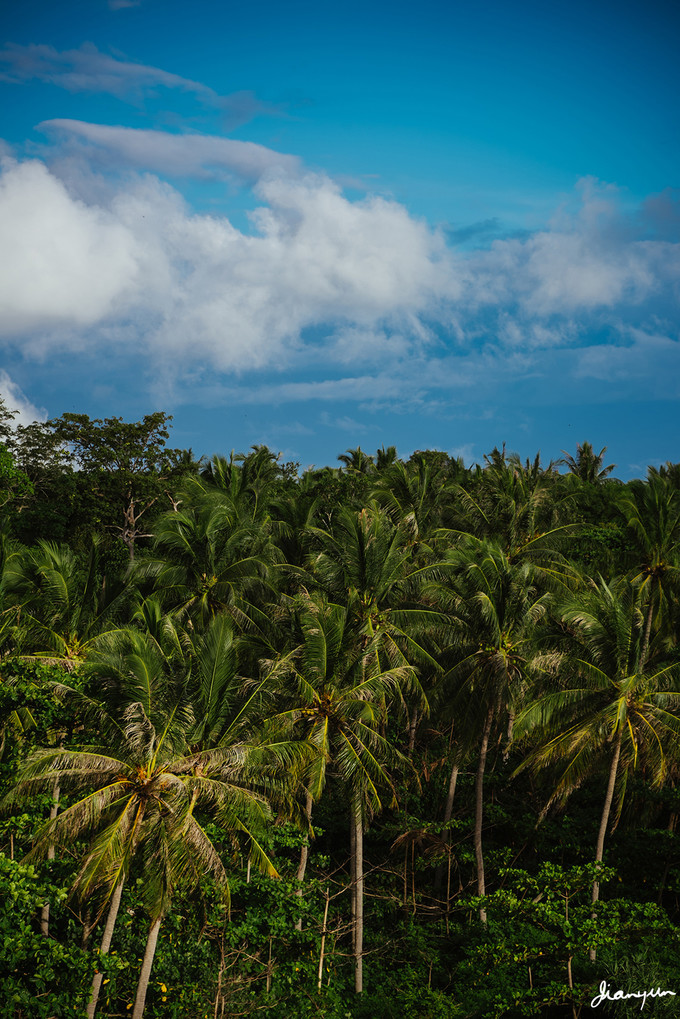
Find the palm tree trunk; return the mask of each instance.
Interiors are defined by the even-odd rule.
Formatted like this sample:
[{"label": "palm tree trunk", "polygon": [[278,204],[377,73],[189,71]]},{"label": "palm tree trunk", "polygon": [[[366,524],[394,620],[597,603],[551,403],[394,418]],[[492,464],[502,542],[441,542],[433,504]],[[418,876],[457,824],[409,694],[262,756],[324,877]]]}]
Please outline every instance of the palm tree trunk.
[{"label": "palm tree trunk", "polygon": [[[309,852],[309,844],[306,840],[301,848],[299,865],[296,877],[299,885],[295,893],[297,897],[302,898],[302,884],[305,875]],[[306,806],[305,811],[308,823],[311,824],[311,819],[313,802],[311,794],[307,791],[306,800]],[[302,916],[296,922],[295,929],[300,932],[302,928]]]},{"label": "palm tree trunk", "polygon": [[[100,956],[108,954],[122,895],[124,880],[121,878],[116,885],[112,894],[107,918],[100,948]],[[103,978],[103,972],[95,972],[93,980],[90,1001],[87,1007],[87,1019],[93,1019],[96,1010],[97,1002]]]},{"label": "palm tree trunk", "polygon": [[160,917],[152,921],[149,931],[140,976],[138,982],[132,1019],[142,1019],[143,1015],[148,985],[162,919]]},{"label": "palm tree trunk", "polygon": [[414,708],[411,717],[409,724],[408,755],[409,759],[412,757],[415,745],[415,740],[419,717],[419,713],[417,708]]},{"label": "palm tree trunk", "polygon": [[352,941],[352,952],[355,953],[356,943],[356,833],[353,814],[350,820],[350,879],[351,901],[351,919]]},{"label": "palm tree trunk", "polygon": [[[488,712],[483,732],[476,778],[475,791],[476,804],[475,809],[474,848],[476,858],[478,895],[485,896],[485,878],[482,842],[483,808],[483,781],[489,741],[494,714],[493,706]],[[487,919],[486,910],[481,906],[479,912],[481,922],[486,925]]]},{"label": "palm tree trunk", "polygon": [[363,870],[363,817],[361,795],[358,790],[353,793],[352,814],[352,823],[354,831],[354,863],[355,909],[355,934],[354,943],[355,965],[355,993],[363,993],[363,883],[364,879]]},{"label": "palm tree trunk", "polygon": [[639,662],[638,671],[643,673],[648,653],[651,634],[651,630],[653,618],[654,602],[654,584],[652,580],[650,592],[650,598],[647,615],[643,640]]},{"label": "palm tree trunk", "polygon": [[[599,870],[603,859],[604,843],[609,820],[615,787],[622,742],[623,729],[619,728],[613,757],[611,762],[608,785],[602,813],[596,848],[595,862]],[[591,901],[593,905],[599,900],[599,882],[596,878],[593,884]],[[590,949],[589,954],[591,961],[596,961],[596,949]],[[591,918],[596,919],[594,910]]]},{"label": "palm tree trunk", "polygon": [[317,978],[317,989],[320,993],[322,985],[325,945],[327,933],[327,926],[329,907],[329,890],[327,886],[325,893],[325,905],[321,939],[320,950],[320,957]]},{"label": "palm tree trunk", "polygon": [[[53,789],[53,798],[50,810],[50,821],[53,821],[57,816],[59,804],[60,790],[59,777],[54,778]],[[42,907],[41,914],[41,932],[45,937],[49,936],[49,923],[50,907],[49,902]],[[47,860],[52,862],[55,858],[55,848],[54,843],[50,843],[47,852]]]},{"label": "palm tree trunk", "polygon": [[510,750],[510,746],[512,742],[515,717],[514,710],[510,709],[508,715],[507,740],[505,749],[503,753],[503,762],[506,763],[509,757]]},{"label": "palm tree trunk", "polygon": [[[447,848],[450,844],[450,832],[446,826],[447,826],[451,819],[459,769],[459,762],[456,760],[452,767],[451,772],[444,814],[442,837]],[[444,874],[445,864],[440,864],[435,873],[435,895],[440,892]]]}]

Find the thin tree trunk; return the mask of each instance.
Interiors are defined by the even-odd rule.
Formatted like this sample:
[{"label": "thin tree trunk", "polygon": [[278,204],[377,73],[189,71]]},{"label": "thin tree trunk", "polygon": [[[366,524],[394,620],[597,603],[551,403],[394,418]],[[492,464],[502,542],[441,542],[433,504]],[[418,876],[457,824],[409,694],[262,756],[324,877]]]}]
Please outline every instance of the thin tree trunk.
[{"label": "thin tree trunk", "polygon": [[[474,847],[477,871],[477,891],[479,896],[485,896],[485,875],[482,842],[483,810],[483,781],[489,741],[494,714],[493,706],[488,712],[483,732],[476,778],[475,791],[475,814]],[[479,912],[481,922],[486,925],[487,919],[486,910],[481,906]]]},{"label": "thin tree trunk", "polygon": [[[108,954],[112,939],[113,932],[121,900],[124,882],[121,877],[113,891],[110,902],[109,909],[100,947],[100,956]],[[87,1007],[87,1019],[93,1019],[96,1010],[97,1002],[103,978],[103,973],[98,971],[94,975],[92,986],[90,1002]]]},{"label": "thin tree trunk", "polygon": [[361,797],[360,791],[356,791],[353,795],[353,805],[352,803],[354,837],[355,909],[355,946],[354,950],[355,958],[355,993],[363,993],[363,884],[364,880],[363,869],[363,817]]},{"label": "thin tree trunk", "polygon": [[351,918],[352,940],[352,952],[355,953],[356,947],[356,834],[353,814],[350,823],[350,879],[351,901]]},{"label": "thin tree trunk", "polygon": [[327,886],[325,893],[325,905],[321,939],[320,950],[320,956],[317,980],[317,987],[319,992],[321,991],[323,974],[323,967],[325,951],[325,946],[327,931],[327,924],[329,908],[329,890]]},{"label": "thin tree trunk", "polygon": [[[54,778],[53,789],[53,798],[50,810],[50,822],[56,818],[58,812],[60,792],[59,776]],[[50,906],[48,901],[42,908],[41,913],[41,932],[45,937],[49,936],[49,926]],[[54,843],[50,843],[47,852],[47,860],[52,862],[55,858],[55,848]]]},{"label": "thin tree trunk", "polygon": [[146,995],[152,966],[162,919],[160,917],[152,921],[149,931],[140,975],[137,988],[132,1019],[142,1019],[144,1011]]},{"label": "thin tree trunk", "polygon": [[[620,727],[615,746],[614,753],[611,763],[606,795],[602,813],[596,848],[595,862],[598,871],[603,860],[604,844],[613,798],[621,749],[623,731]],[[599,882],[596,877],[593,883],[591,904],[595,905],[599,898]],[[596,950],[592,947],[589,951],[590,961],[596,961]],[[591,918],[596,919],[595,910]]]},{"label": "thin tree trunk", "polygon": [[415,915],[417,910],[416,892],[415,875],[415,842],[413,842],[411,846],[411,869],[412,889],[413,911],[413,915]]},{"label": "thin tree trunk", "polygon": [[405,911],[407,903],[408,895],[408,844],[406,844],[404,851],[404,859],[403,882],[403,902],[402,904]]},{"label": "thin tree trunk", "polygon": [[[447,827],[451,819],[459,770],[459,764],[457,760],[452,766],[443,821],[442,838],[447,848],[450,846],[451,834]],[[439,895],[444,874],[445,864],[440,864],[437,868],[435,874],[435,894]],[[450,869],[450,852],[449,854],[449,871]]]},{"label": "thin tree trunk", "polygon": [[269,945],[266,978],[266,993],[269,994],[271,990],[272,982],[272,937],[270,934],[269,941]]},{"label": "thin tree trunk", "polygon": [[[459,771],[459,764],[457,760],[452,766],[443,821],[445,829],[451,819]],[[444,838],[445,837],[447,844],[450,840],[450,833],[447,828]]]},{"label": "thin tree trunk", "polygon": [[[302,885],[305,875],[309,852],[309,842],[305,841],[301,848],[299,865],[296,877],[299,885],[295,893],[297,897],[301,898],[303,893]],[[308,825],[311,825],[311,819],[313,802],[311,794],[307,791],[306,800],[306,814]],[[302,916],[296,921],[295,928],[298,932],[302,930]]]},{"label": "thin tree trunk", "polygon": [[650,600],[647,615],[645,629],[638,667],[638,671],[642,674],[645,666],[649,647],[653,617],[654,603],[654,582],[652,581],[650,592]]},{"label": "thin tree trunk", "polygon": [[82,921],[81,947],[83,950],[87,950],[93,926],[91,920],[91,910],[88,904],[86,908],[85,915]]},{"label": "thin tree trunk", "polygon": [[415,745],[415,740],[419,717],[419,713],[416,707],[414,708],[411,717],[409,726],[408,757],[412,757]]},{"label": "thin tree trunk", "polygon": [[510,746],[512,742],[515,717],[514,711],[510,708],[508,718],[507,737],[506,746],[503,755],[503,762],[507,763],[510,751]]}]

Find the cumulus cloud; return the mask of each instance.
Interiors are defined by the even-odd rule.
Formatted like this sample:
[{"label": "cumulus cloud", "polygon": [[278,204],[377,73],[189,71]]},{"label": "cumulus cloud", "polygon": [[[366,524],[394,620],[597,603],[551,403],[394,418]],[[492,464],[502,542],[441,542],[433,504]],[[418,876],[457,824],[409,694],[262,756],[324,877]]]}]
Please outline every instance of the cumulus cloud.
[{"label": "cumulus cloud", "polygon": [[53,119],[39,124],[41,130],[60,133],[68,138],[81,139],[96,149],[89,153],[91,160],[109,168],[113,165],[147,170],[170,176],[216,178],[232,175],[247,183],[253,183],[266,173],[297,174],[301,166],[297,157],[277,152],[259,144],[214,136],[195,134],[171,134],[167,132],[96,124],[68,119]]},{"label": "cumulus cloud", "polygon": [[21,425],[26,426],[37,420],[43,421],[47,419],[47,411],[43,408],[39,408],[31,403],[17,383],[13,381],[6,371],[0,369],[0,393],[8,410],[15,412],[13,426]]},{"label": "cumulus cloud", "polygon": [[42,163],[35,161],[19,164],[9,160],[0,178],[0,263],[4,267],[0,276],[0,335],[15,336],[65,324],[78,328],[91,326],[110,314],[116,300],[132,282],[137,272],[137,251],[133,235],[115,216],[101,208],[87,206],[69,195],[63,184],[50,174]]},{"label": "cumulus cloud", "polygon": [[376,197],[350,203],[326,176],[262,179],[256,191],[263,204],[252,214],[254,234],[239,232],[226,218],[191,214],[176,191],[149,176],[115,195],[108,205],[88,205],[73,196],[41,162],[7,163],[0,185],[1,257],[8,268],[0,284],[1,328],[6,336],[36,333],[33,344],[63,343],[63,331],[48,335],[49,327],[71,326],[81,341],[97,342],[83,327],[97,325],[126,330],[133,321],[141,334],[136,338],[161,353],[166,361],[180,363],[199,358],[222,369],[282,365],[300,343],[303,331],[315,326],[349,324],[369,331],[382,322],[415,336],[424,329],[419,322],[437,301],[457,295],[457,282],[442,238],[396,203]]},{"label": "cumulus cloud", "polygon": [[[552,351],[581,350],[569,370],[583,378],[638,371],[646,350],[669,365],[676,364],[677,349],[670,323],[677,318],[680,246],[649,225],[671,199],[649,200],[642,210],[622,211],[615,193],[590,186],[581,190],[577,211],[562,212],[550,227],[523,238],[507,238],[466,254],[450,250],[443,236],[396,202],[373,196],[351,202],[328,177],[270,164],[270,150],[212,147],[212,159],[255,180],[256,207],[249,232],[238,230],[225,215],[193,214],[177,191],[151,174],[127,176],[109,189],[88,188],[84,180],[72,178],[68,187],[39,161],[6,161],[0,182],[0,335],[36,357],[67,348],[145,353],[157,379],[189,386],[209,372],[310,369],[332,376],[340,366],[346,378],[284,380],[251,393],[233,387],[233,399],[280,403],[306,399],[329,401],[346,399],[372,406],[405,400],[427,408],[427,393],[462,390],[486,378],[541,372],[538,359]],[[147,168],[155,143],[167,143],[166,158],[208,166],[203,144],[247,145],[197,136],[186,138],[67,122]],[[187,156],[193,143],[200,155]]]},{"label": "cumulus cloud", "polygon": [[[465,261],[466,270],[460,332],[469,336],[486,330],[514,348],[534,349],[579,345],[586,334],[611,327],[615,332],[621,324],[640,326],[656,317],[676,318],[680,277],[680,244],[659,237],[662,233],[658,222],[673,200],[668,194],[648,199],[639,210],[627,209],[615,188],[588,179],[579,183],[576,190],[577,210],[570,213],[563,208],[548,227],[524,237],[495,240],[487,249],[474,251]],[[664,236],[671,238],[670,224]]]}]

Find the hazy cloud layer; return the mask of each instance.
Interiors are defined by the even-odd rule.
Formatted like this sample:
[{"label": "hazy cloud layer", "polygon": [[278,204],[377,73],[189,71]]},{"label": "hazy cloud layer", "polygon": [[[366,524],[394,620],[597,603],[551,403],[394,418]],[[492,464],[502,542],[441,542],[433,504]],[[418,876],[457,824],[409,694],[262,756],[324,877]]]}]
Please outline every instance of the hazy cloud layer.
[{"label": "hazy cloud layer", "polygon": [[[0,65],[6,69],[0,73],[0,80],[16,83],[26,83],[33,80],[52,84],[72,92],[94,92],[111,94],[123,99],[141,97],[160,86],[192,93],[204,102],[215,103],[220,99],[213,90],[200,83],[155,67],[119,59],[101,52],[92,43],[83,43],[79,49],[60,51],[49,45],[23,45],[7,44],[0,54]],[[116,6],[131,6],[119,2]]]},{"label": "hazy cloud layer", "polygon": [[375,196],[351,202],[329,178],[268,162],[270,150],[222,139],[172,136],[66,122],[137,165],[147,165],[158,142],[176,166],[208,166],[210,158],[254,181],[259,206],[252,215],[252,233],[237,230],[225,215],[193,215],[176,190],[152,175],[134,176],[108,194],[69,179],[68,187],[39,161],[5,161],[0,186],[0,330],[5,341],[36,357],[67,349],[152,352],[156,373],[184,385],[206,373],[256,369],[293,370],[308,365],[331,376],[340,367],[346,378],[273,384],[259,390],[258,400],[277,402],[309,398],[397,402],[410,387],[410,400],[427,405],[426,392],[471,386],[487,372],[519,377],[548,370],[553,351],[572,352],[563,363],[573,378],[610,379],[644,373],[647,353],[671,372],[678,368],[677,308],[680,279],[680,245],[672,231],[658,227],[664,210],[677,208],[677,195],[651,196],[640,209],[625,210],[616,192],[587,181],[580,190],[575,212],[561,212],[550,227],[523,238],[498,240],[467,255],[450,250],[442,233],[410,215],[402,205]]},{"label": "hazy cloud layer", "polygon": [[[221,95],[207,85],[156,67],[122,59],[102,52],[92,43],[83,43],[79,49],[59,51],[52,46],[43,44],[21,45],[9,43],[0,52],[0,81],[16,84],[27,84],[33,81],[50,84],[73,93],[103,93],[112,95],[126,102],[138,103],[142,100],[159,94],[159,89],[173,90],[189,94],[203,106],[221,113],[224,128],[229,130],[246,123],[258,116],[286,117],[284,106],[261,100],[252,90],[242,90],[226,95]],[[109,0],[109,6],[115,10],[139,5],[136,0]]]},{"label": "hazy cloud layer", "polygon": [[110,169],[114,167],[132,167],[171,176],[220,178],[230,174],[244,182],[254,183],[266,173],[274,172],[296,174],[301,166],[297,157],[277,152],[259,144],[200,134],[171,134],[167,132],[102,125],[67,119],[53,119],[39,124],[40,130],[58,133],[66,138],[83,140],[95,150],[88,152],[92,161]]}]

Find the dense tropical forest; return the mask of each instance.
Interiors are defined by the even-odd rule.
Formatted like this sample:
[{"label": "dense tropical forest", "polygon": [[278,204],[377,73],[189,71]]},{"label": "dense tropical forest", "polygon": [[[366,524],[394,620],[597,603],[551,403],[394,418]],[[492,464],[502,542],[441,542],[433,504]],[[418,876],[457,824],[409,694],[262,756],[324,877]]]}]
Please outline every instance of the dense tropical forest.
[{"label": "dense tropical forest", "polygon": [[547,465],[495,449],[472,469],[440,451],[421,451],[402,461],[394,448],[346,450],[336,467],[303,471],[262,447],[205,461],[168,446],[170,417],[156,412],[135,423],[70,414],[22,427],[4,402],[0,407],[0,994],[7,1019],[60,1019],[67,1016],[196,1019],[259,1015],[361,1019],[534,1016],[578,1018],[601,993],[655,991],[645,999],[604,997],[596,1015],[675,1014],[680,993],[680,655],[679,650],[680,464],[668,464],[624,485],[587,441]]}]

